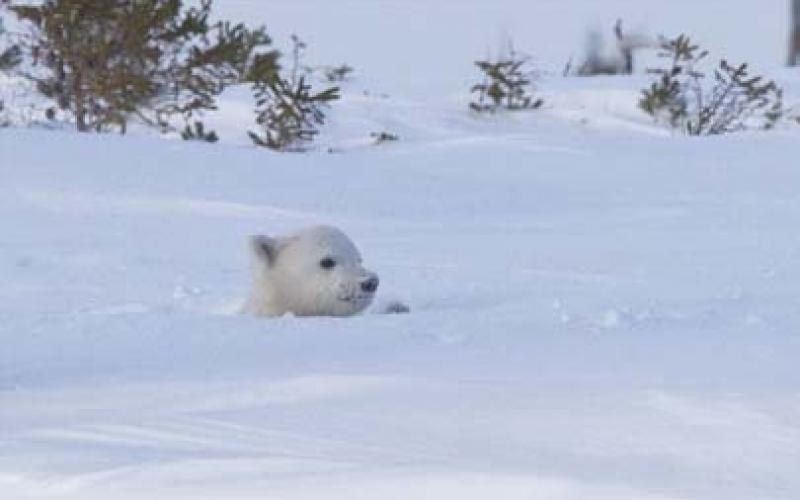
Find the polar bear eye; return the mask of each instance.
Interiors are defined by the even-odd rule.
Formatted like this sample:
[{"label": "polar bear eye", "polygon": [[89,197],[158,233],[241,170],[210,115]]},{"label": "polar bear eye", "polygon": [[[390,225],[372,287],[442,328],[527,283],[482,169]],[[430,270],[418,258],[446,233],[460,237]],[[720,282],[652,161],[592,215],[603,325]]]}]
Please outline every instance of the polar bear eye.
[{"label": "polar bear eye", "polygon": [[328,257],[323,259],[322,259],[319,264],[321,268],[326,269],[331,269],[335,267],[336,263],[332,258]]}]

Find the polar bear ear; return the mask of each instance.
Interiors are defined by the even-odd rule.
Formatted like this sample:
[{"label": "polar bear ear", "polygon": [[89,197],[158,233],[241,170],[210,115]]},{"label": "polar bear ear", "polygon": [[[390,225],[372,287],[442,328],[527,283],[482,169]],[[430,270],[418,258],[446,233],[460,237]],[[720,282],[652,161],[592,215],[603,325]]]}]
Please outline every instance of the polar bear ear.
[{"label": "polar bear ear", "polygon": [[273,265],[279,250],[279,243],[277,239],[264,235],[254,235],[250,237],[250,244],[253,251],[258,258],[271,266]]}]

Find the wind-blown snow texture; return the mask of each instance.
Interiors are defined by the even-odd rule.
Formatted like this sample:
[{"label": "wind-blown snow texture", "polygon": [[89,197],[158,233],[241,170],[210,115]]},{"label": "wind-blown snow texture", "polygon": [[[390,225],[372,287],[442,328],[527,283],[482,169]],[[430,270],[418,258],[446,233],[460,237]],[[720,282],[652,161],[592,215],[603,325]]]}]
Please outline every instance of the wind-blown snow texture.
[{"label": "wind-blown snow texture", "polygon": [[[576,41],[591,16],[602,24],[619,14],[679,28],[681,17],[665,15],[667,2],[612,2],[620,12],[601,11],[593,1],[506,2],[225,1],[226,15],[265,20],[280,39],[281,29],[301,32],[322,60],[351,62],[358,70],[320,143],[343,152],[279,155],[247,147],[239,131],[251,121],[245,92],[231,92],[214,121],[228,144],[212,146],[139,137],[94,136],[20,129],[0,129],[0,484],[1,498],[120,499],[324,498],[329,499],[795,499],[800,497],[800,207],[797,129],[695,140],[670,136],[635,113],[635,93],[646,77],[566,80],[550,74],[543,83],[549,107],[537,113],[477,119],[465,113],[471,59],[505,29],[555,67],[569,54],[535,27],[547,27],[558,42]],[[283,233],[314,222],[339,225],[357,241],[369,267],[381,273],[381,301],[400,299],[412,307],[409,315],[368,314],[350,319],[254,319],[235,314],[249,287],[245,236],[255,232]],[[760,6],[771,27],[744,42],[722,27],[708,32],[709,43],[760,62],[787,86],[789,101],[797,97],[798,73],[779,72],[780,51],[764,40],[779,39],[780,9]],[[733,24],[756,23],[751,2],[707,2],[695,7],[705,16],[724,5]],[[371,148],[367,133],[384,129],[402,136],[398,144]],[[454,34],[427,52],[426,42],[451,25]],[[411,73],[403,55],[439,72]],[[687,19],[697,32],[709,22]]]}]

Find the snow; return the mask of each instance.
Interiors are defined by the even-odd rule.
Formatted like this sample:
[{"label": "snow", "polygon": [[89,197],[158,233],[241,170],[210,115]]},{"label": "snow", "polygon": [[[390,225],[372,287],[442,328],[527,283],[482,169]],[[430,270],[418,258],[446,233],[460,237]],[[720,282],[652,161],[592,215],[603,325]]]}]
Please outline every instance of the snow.
[{"label": "snow", "polygon": [[[670,2],[534,2],[306,0],[262,2],[226,0],[220,3],[226,16],[266,21],[277,42],[290,28],[308,40],[313,57],[357,67],[314,153],[280,155],[252,148],[243,132],[252,122],[246,89],[234,89],[225,96],[219,113],[209,117],[224,144],[183,143],[141,134],[99,136],[21,128],[0,129],[0,494],[5,499],[53,498],[66,500],[271,498],[392,499],[794,499],[800,496],[800,306],[800,182],[798,128],[691,140],[656,127],[634,109],[637,91],[648,78],[562,79],[557,72],[590,22],[608,26],[621,11],[633,26],[679,26],[681,18],[665,9]],[[381,274],[380,300],[372,312],[353,318],[251,318],[236,314],[248,290],[247,235],[264,232],[276,235],[318,222],[341,226],[359,244],[367,266]],[[551,69],[540,84],[548,106],[534,113],[476,119],[466,112],[467,89],[475,76],[470,64],[506,30]],[[786,85],[790,104],[800,96],[799,74],[780,69],[778,2],[762,5],[756,24],[753,2],[708,2],[686,23],[700,32],[716,9],[731,11],[730,21],[702,33],[710,46],[755,61]],[[374,147],[368,133],[383,130],[399,134],[401,141]],[[396,299],[411,306],[411,314],[385,315],[374,312]],[[731,36],[741,26],[766,33],[746,40]],[[424,72],[409,72],[410,59],[414,57]],[[451,36],[441,39],[442,24],[453,25]]]}]

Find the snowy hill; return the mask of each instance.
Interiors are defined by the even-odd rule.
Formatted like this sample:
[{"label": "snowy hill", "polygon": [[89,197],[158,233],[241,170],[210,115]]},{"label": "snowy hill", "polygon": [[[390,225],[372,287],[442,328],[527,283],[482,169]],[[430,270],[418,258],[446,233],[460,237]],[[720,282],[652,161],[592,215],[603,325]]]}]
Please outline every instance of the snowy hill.
[{"label": "snowy hill", "polygon": [[[358,68],[320,143],[341,153],[275,154],[251,148],[242,132],[252,121],[246,92],[232,91],[212,121],[226,143],[212,146],[142,136],[88,135],[17,128],[0,129],[0,494],[3,499],[219,499],[223,498],[356,499],[794,499],[800,497],[800,264],[799,129],[694,140],[670,135],[637,114],[634,98],[647,78],[562,79],[555,74],[589,22],[606,25],[618,15],[589,2],[347,1],[225,1],[220,2],[225,16],[265,21],[276,38],[297,30],[321,62],[347,62]],[[314,222],[339,225],[357,241],[367,265],[381,275],[380,303],[399,298],[412,307],[409,315],[367,314],[349,319],[255,319],[236,314],[249,284],[245,237],[260,232],[279,234]],[[552,69],[541,84],[549,105],[537,113],[477,119],[466,113],[466,91],[475,75],[470,65],[504,29]],[[765,35],[745,44],[722,27],[702,34],[708,46],[754,60],[787,86],[787,99],[797,101],[800,75],[779,69],[781,8],[759,6]],[[681,20],[660,2],[619,2],[612,2],[636,26],[677,30]],[[741,4],[729,24],[750,27],[755,2],[708,2],[685,29],[700,31],[717,8]],[[368,133],[384,129],[402,136],[395,144],[371,147]],[[415,59],[425,71],[413,73],[391,53]],[[455,15],[460,21],[439,45],[441,27]]]}]

